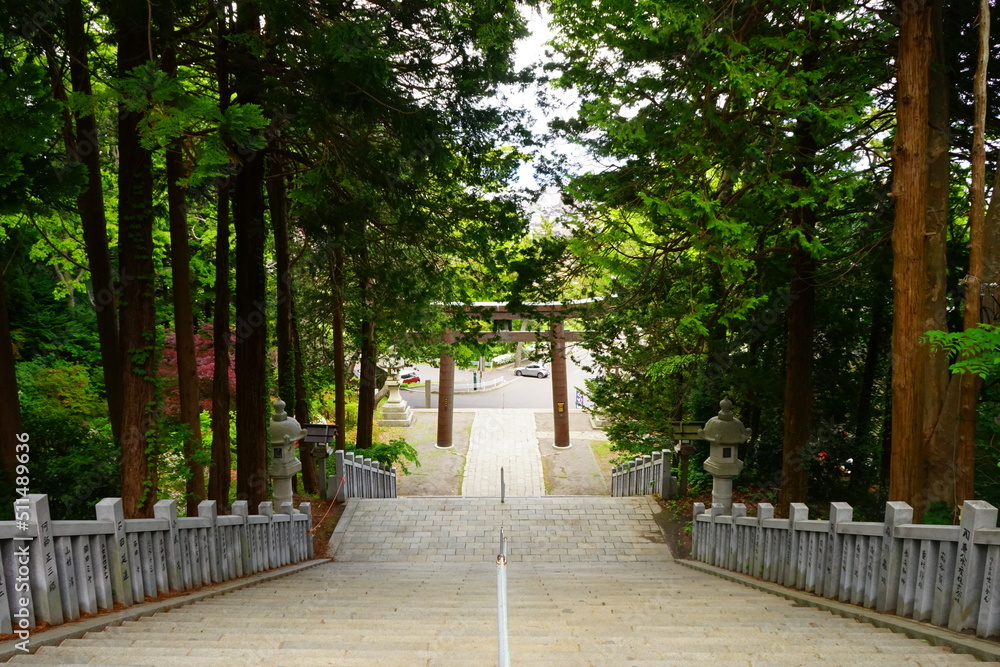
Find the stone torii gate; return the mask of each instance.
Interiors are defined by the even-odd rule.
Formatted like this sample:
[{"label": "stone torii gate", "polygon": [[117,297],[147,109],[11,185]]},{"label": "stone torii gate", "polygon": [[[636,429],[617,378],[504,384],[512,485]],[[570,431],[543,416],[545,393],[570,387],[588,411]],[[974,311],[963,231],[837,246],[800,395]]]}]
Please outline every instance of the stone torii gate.
[{"label": "stone torii gate", "polygon": [[[509,310],[506,304],[494,302],[476,302],[466,309],[471,314],[494,322],[527,319],[552,318],[548,332],[509,331],[479,332],[478,341],[529,342],[548,338],[551,346],[551,371],[554,425],[554,447],[563,449],[571,446],[569,432],[568,388],[565,349],[566,342],[580,341],[581,331],[565,331],[562,320],[596,302],[590,299],[566,302],[525,303],[523,312]],[[446,449],[453,446],[454,381],[455,373],[454,357],[449,354],[442,354],[440,361],[438,414],[437,427],[437,448]],[[455,335],[448,331],[445,335],[445,343],[455,343]]]}]

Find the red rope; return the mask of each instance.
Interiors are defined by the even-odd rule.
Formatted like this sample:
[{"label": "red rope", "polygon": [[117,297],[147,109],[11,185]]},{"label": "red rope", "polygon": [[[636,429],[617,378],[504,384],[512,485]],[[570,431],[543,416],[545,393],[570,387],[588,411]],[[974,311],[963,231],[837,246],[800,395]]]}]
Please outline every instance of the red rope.
[{"label": "red rope", "polygon": [[336,492],[325,514],[308,532],[313,533],[319,525],[323,523],[336,503],[341,489],[345,481],[345,477],[343,476],[337,477],[340,481]]}]

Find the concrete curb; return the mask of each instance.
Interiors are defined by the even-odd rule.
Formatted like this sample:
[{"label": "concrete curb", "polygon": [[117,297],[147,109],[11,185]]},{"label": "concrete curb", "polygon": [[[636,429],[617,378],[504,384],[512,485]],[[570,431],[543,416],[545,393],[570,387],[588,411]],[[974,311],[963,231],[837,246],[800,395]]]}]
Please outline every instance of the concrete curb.
[{"label": "concrete curb", "polygon": [[349,498],[346,507],[338,520],[334,530],[328,542],[328,548],[327,552],[331,557],[335,557],[336,552],[343,538],[349,524],[357,508],[358,504],[355,498]]},{"label": "concrete curb", "polygon": [[[316,559],[286,566],[276,569],[247,576],[234,580],[201,588],[194,592],[158,601],[152,601],[121,610],[64,624],[48,630],[32,634],[29,641],[29,653],[33,653],[43,646],[57,645],[66,640],[79,638],[90,632],[98,631],[110,626],[117,626],[126,621],[133,620],[197,602],[244,588],[266,581],[283,577],[329,562],[327,559]],[[16,655],[25,654],[16,648],[17,640],[0,643],[0,662],[5,662]]]},{"label": "concrete curb", "polygon": [[837,615],[903,634],[911,638],[924,641],[932,645],[949,647],[957,653],[970,654],[983,661],[990,662],[1000,661],[1000,644],[955,632],[938,626],[879,612],[855,605],[827,599],[819,596],[789,588],[691,560],[675,560],[675,562],[695,570],[710,574],[808,606],[828,611]]}]

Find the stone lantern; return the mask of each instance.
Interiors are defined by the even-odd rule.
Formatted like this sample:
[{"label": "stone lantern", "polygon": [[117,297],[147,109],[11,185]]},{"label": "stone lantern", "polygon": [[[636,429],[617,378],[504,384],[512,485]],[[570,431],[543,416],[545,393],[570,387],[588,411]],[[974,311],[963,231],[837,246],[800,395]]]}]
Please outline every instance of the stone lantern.
[{"label": "stone lantern", "polygon": [[386,383],[388,390],[388,397],[381,409],[380,420],[380,425],[390,427],[411,427],[415,418],[412,409],[400,394],[399,370],[403,365],[402,360],[396,356],[394,348],[390,348],[389,354],[383,360],[388,372]]},{"label": "stone lantern", "polygon": [[740,420],[733,418],[732,403],[728,398],[720,402],[721,409],[717,416],[710,419],[698,433],[698,437],[710,442],[710,454],[703,464],[705,470],[713,476],[712,504],[723,504],[725,514],[731,513],[732,505],[732,479],[741,472],[744,464],[738,457],[738,446],[747,441],[751,434],[751,430],[745,428]]},{"label": "stone lantern", "polygon": [[284,411],[285,403],[279,399],[273,402],[274,413],[270,422],[269,439],[272,449],[271,461],[268,468],[268,474],[273,480],[274,503],[279,510],[285,502],[292,503],[292,476],[301,470],[302,464],[295,456],[295,443],[306,436],[306,432],[294,418],[290,418]]}]

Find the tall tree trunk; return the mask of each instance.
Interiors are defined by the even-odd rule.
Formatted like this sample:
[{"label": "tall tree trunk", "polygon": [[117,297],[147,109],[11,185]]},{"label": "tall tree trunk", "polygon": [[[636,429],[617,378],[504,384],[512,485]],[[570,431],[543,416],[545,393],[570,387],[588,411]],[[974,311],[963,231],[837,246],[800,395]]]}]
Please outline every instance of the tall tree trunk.
[{"label": "tall tree trunk", "polygon": [[[141,145],[138,125],[141,120],[140,114],[121,105],[119,112],[118,135],[119,161],[118,192],[119,252],[123,289],[119,303],[120,343],[123,352],[122,473],[122,497],[126,518],[149,516],[157,497],[156,454],[147,436],[155,424],[153,405],[156,399],[157,337],[155,317],[155,291],[153,185],[151,152]],[[121,76],[151,60],[146,9],[129,6],[115,17],[118,40],[118,68]]]},{"label": "tall tree trunk", "polygon": [[[358,417],[356,445],[358,449],[366,449],[371,447],[373,440],[373,434],[377,365],[377,349],[374,322],[367,318],[360,323],[361,341],[361,372],[359,384]],[[362,280],[362,295],[366,293],[369,288]]]},{"label": "tall tree trunk", "polygon": [[[290,324],[291,341],[293,352],[295,394],[296,398],[295,413],[297,420],[303,425],[312,422],[304,382],[304,366],[293,291],[290,301]],[[310,493],[317,493],[326,481],[320,479],[316,459],[307,451],[302,457],[303,475],[303,488]]]},{"label": "tall tree trunk", "polygon": [[901,13],[897,81],[897,132],[894,145],[894,176],[893,195],[896,201],[893,235],[893,289],[894,317],[892,351],[892,451],[889,498],[910,503],[918,519],[923,511],[924,459],[923,454],[924,353],[920,345],[926,301],[926,259],[925,244],[928,172],[927,163],[928,133],[928,82],[931,51],[931,4],[929,0],[909,1]]},{"label": "tall tree trunk", "polygon": [[212,417],[212,463],[209,479],[209,498],[216,501],[219,507],[228,507],[231,483],[230,420],[231,401],[229,372],[230,366],[230,332],[229,245],[230,241],[229,206],[230,189],[227,182],[219,186],[217,213],[215,303],[213,329],[213,353],[214,359]]},{"label": "tall tree trunk", "polygon": [[[872,301],[872,318],[871,327],[867,342],[853,430],[860,445],[859,455],[864,452],[877,451],[877,442],[876,437],[879,431],[873,423],[875,392],[875,383],[878,376],[878,370],[887,344],[890,331],[890,310],[884,302],[881,294],[876,293]],[[851,481],[859,480],[866,488],[870,488],[872,477],[863,475],[852,475]],[[861,461],[857,455],[854,460]]]},{"label": "tall tree trunk", "polygon": [[[808,443],[811,431],[813,400],[813,370],[816,296],[815,283],[816,262],[805,243],[815,235],[816,213],[812,205],[802,205],[791,211],[791,225],[795,233],[791,255],[791,277],[787,318],[786,374],[784,390],[782,480],[780,504],[782,512],[787,516],[790,502],[806,502],[808,489]],[[813,125],[806,111],[796,120],[795,135],[795,165],[792,177],[792,186],[800,192],[808,192],[811,186],[810,181],[818,148]],[[819,56],[813,49],[803,55],[801,76],[808,75],[817,69]],[[803,27],[808,34],[813,30],[809,24]]]},{"label": "tall tree trunk", "polygon": [[[798,246],[792,250],[792,277],[787,321],[788,337],[786,352],[786,373],[784,399],[782,477],[780,507],[786,516],[790,502],[806,502],[808,486],[807,455],[811,424],[813,395],[812,380],[815,301],[815,261],[807,249]],[[815,216],[810,206],[796,211],[796,226],[812,226]]]},{"label": "tall tree trunk", "polygon": [[[270,215],[274,237],[275,257],[277,273],[276,316],[276,329],[279,395],[288,405],[287,410],[303,425],[308,422],[308,416],[302,408],[305,402],[304,396],[300,397],[298,391],[301,385],[301,379],[296,372],[296,361],[299,357],[294,334],[294,294],[292,284],[289,244],[287,187],[281,163],[271,153],[268,163],[269,172],[267,183]],[[311,445],[300,441],[299,450],[303,488],[308,493],[318,492],[315,460],[311,454]]]},{"label": "tall tree trunk", "polygon": [[[228,507],[231,483],[230,420],[231,403],[229,373],[230,367],[230,305],[231,296],[229,286],[230,274],[230,233],[229,202],[231,191],[230,179],[225,178],[218,181],[217,222],[217,233],[215,259],[215,288],[213,334],[213,357],[214,363],[211,426],[212,430],[212,463],[209,473],[209,498],[217,502],[218,507]],[[219,95],[219,106],[223,111],[227,108],[230,97],[228,62],[225,54],[228,46],[226,39],[227,28],[225,16],[220,16],[217,24],[216,47],[216,72]]]},{"label": "tall tree trunk", "polygon": [[281,165],[272,153],[268,160],[267,189],[271,223],[274,236],[275,258],[277,273],[276,290],[276,325],[275,329],[277,348],[278,396],[287,403],[287,411],[293,415],[296,404],[296,395],[293,375],[294,367],[294,358],[291,339],[291,281],[287,216],[288,209],[286,187]]},{"label": "tall tree trunk", "polygon": [[[965,279],[965,300],[963,325],[966,330],[978,327],[981,320],[981,299],[985,273],[985,180],[986,176],[985,133],[987,98],[986,74],[989,61],[990,9],[988,0],[981,0],[979,18],[979,43],[978,60],[974,78],[974,133],[971,160],[972,175],[971,186],[971,203],[969,215],[970,242],[969,272]],[[961,387],[959,403],[959,433],[956,460],[956,502],[974,499],[976,414],[981,381],[974,373],[963,373],[960,379]]]},{"label": "tall tree trunk", "polygon": [[179,182],[185,177],[180,144],[177,140],[166,152],[167,193],[169,212],[171,248],[170,252],[173,289],[174,323],[178,372],[178,389],[181,423],[187,427],[184,441],[183,454],[190,476],[186,484],[187,516],[197,516],[198,505],[205,497],[204,467],[199,458],[202,442],[200,420],[200,402],[193,320],[186,196]]},{"label": "tall tree trunk", "polygon": [[[200,459],[202,440],[200,417],[200,396],[195,345],[186,194],[181,183],[186,176],[183,161],[181,140],[176,138],[165,152],[166,179],[170,241],[170,253],[175,339],[177,360],[180,421],[188,431],[184,434],[183,455],[189,474],[186,484],[186,511],[188,516],[197,516],[198,505],[206,496],[204,467]],[[175,47],[170,46],[164,56],[164,69],[168,76],[176,78],[177,70]]]},{"label": "tall tree trunk", "polygon": [[20,441],[19,437],[22,432],[22,427],[13,343],[4,288],[5,277],[4,272],[0,272],[0,398],[0,472],[0,478],[9,489],[15,483],[15,478],[17,446]]},{"label": "tall tree trunk", "polygon": [[[331,263],[331,276],[333,307],[332,321],[334,349],[335,413],[335,422],[337,426],[336,441],[336,449],[342,451],[346,449],[346,361],[344,343],[344,317],[343,274],[344,260],[342,247],[338,246],[334,250],[334,254]],[[340,240],[344,236],[341,229]],[[343,471],[337,471],[338,476]]]},{"label": "tall tree trunk", "polygon": [[[120,443],[122,434],[122,363],[116,314],[117,290],[110,256],[100,160],[100,146],[95,115],[77,113],[74,142],[70,150],[70,159],[81,162],[87,170],[86,186],[77,194],[77,204],[81,220],[83,238],[94,292],[93,305],[96,313],[98,336],[110,422],[115,441]],[[69,56],[72,88],[75,94],[89,96],[92,92],[82,0],[67,0],[63,10],[66,23],[65,44]]]},{"label": "tall tree trunk", "polygon": [[[933,0],[931,25],[933,33],[932,47],[933,51],[929,79],[928,131],[929,135],[926,249],[926,308],[923,330],[947,330],[946,310],[947,278],[947,238],[950,185],[950,136],[949,113],[950,84],[947,70],[942,23],[943,0]],[[926,461],[925,502],[943,501],[954,507],[956,465],[955,446],[957,435],[956,404],[947,398],[949,379],[947,352],[935,352],[928,346],[922,346],[921,350],[925,355],[925,365],[923,441]]]},{"label": "tall tree trunk", "polygon": [[[243,151],[242,165],[235,182],[233,219],[236,237],[236,334],[235,367],[236,379],[237,495],[254,508],[267,499],[268,396],[266,381],[266,279],[264,259],[267,232],[264,217],[264,150],[258,151]],[[233,62],[234,85],[238,101],[243,104],[256,104],[260,103],[261,65],[246,43],[241,42],[237,61]],[[237,7],[237,34],[248,40],[259,39],[261,30],[260,14],[255,2],[241,1]]]}]

